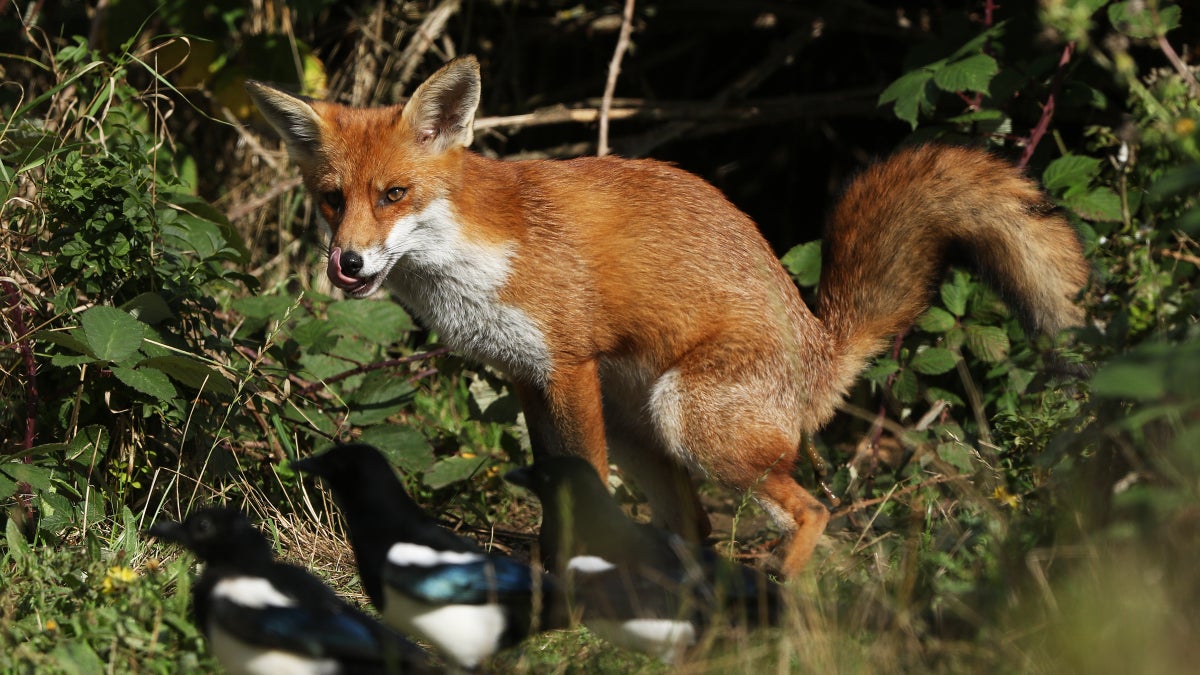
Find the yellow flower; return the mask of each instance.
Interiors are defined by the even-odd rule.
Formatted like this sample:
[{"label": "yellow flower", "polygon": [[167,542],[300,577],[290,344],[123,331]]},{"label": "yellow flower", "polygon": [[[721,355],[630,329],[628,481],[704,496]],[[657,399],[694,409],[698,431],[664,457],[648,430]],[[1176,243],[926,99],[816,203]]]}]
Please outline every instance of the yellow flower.
[{"label": "yellow flower", "polygon": [[54,632],[58,630],[58,624],[54,619],[50,619],[46,621],[44,628],[48,632]]},{"label": "yellow flower", "polygon": [[467,451],[462,451],[460,454],[461,457],[465,459],[471,459],[477,456],[475,453]]},{"label": "yellow flower", "polygon": [[114,566],[109,568],[101,585],[101,591],[104,593],[110,593],[119,588],[123,587],[136,580],[137,574],[133,569],[125,566]]},{"label": "yellow flower", "polygon": [[1188,136],[1195,132],[1197,125],[1196,121],[1190,118],[1182,117],[1175,122],[1174,129],[1177,134],[1181,136]]},{"label": "yellow flower", "polygon": [[997,486],[993,492],[992,499],[1011,508],[1016,509],[1020,501],[1019,497],[1008,492],[1004,486]]}]

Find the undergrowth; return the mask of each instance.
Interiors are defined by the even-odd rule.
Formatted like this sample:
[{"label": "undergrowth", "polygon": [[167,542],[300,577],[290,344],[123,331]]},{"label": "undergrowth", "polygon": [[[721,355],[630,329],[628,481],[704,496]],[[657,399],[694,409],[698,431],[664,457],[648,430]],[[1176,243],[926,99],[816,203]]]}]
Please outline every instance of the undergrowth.
[{"label": "undergrowth", "polygon": [[[497,49],[491,39],[530,18],[564,33],[585,26],[589,49],[602,53],[607,5],[471,7],[457,13],[431,52],[399,47],[436,13],[412,3],[360,8],[396,33],[397,49],[319,30],[330,21],[361,27],[328,2],[283,3],[291,11],[260,16],[232,2],[161,3],[157,14],[125,2],[91,39],[69,8],[60,31],[39,15],[1,31],[15,53],[4,55],[0,137],[0,329],[0,493],[9,516],[0,568],[0,668],[19,672],[188,671],[213,667],[186,607],[194,560],[144,540],[139,533],[158,517],[179,518],[200,504],[223,500],[251,511],[287,558],[315,570],[346,596],[363,601],[338,518],[326,496],[292,474],[286,461],[354,437],[383,447],[420,503],[462,532],[516,555],[526,555],[538,509],[499,478],[503,468],[529,459],[515,396],[499,376],[447,353],[395,303],[339,299],[323,281],[321,244],[304,197],[276,140],[258,133],[240,85],[247,76],[292,83],[307,93],[359,101],[390,100],[452,52]],[[878,86],[880,108],[897,117],[906,141],[971,139],[1026,164],[1078,227],[1095,275],[1085,298],[1090,324],[1065,340],[1031,339],[992,293],[964,269],[949,274],[931,309],[868,369],[837,421],[819,438],[815,466],[800,479],[828,499],[834,518],[809,574],[792,582],[784,627],[700,649],[688,666],[709,671],[1173,672],[1195,662],[1200,468],[1200,356],[1196,344],[1200,87],[1178,46],[1187,18],[1171,3],[1047,2],[1036,15],[983,2],[911,24],[903,65]],[[662,670],[661,664],[617,651],[581,629],[539,637],[496,659],[497,669],[527,672]],[[754,506],[707,488],[724,550],[753,564],[772,535]],[[819,278],[820,246],[793,247],[782,259],[806,293]],[[646,5],[638,19],[651,27],[673,15],[671,6]],[[710,129],[669,121],[661,133],[708,138]],[[505,154],[499,123],[480,140],[483,152]],[[489,102],[519,110],[547,103],[539,94],[523,100]],[[624,484],[616,493],[639,516],[636,484]],[[832,34],[847,29],[833,3],[827,9]]]}]

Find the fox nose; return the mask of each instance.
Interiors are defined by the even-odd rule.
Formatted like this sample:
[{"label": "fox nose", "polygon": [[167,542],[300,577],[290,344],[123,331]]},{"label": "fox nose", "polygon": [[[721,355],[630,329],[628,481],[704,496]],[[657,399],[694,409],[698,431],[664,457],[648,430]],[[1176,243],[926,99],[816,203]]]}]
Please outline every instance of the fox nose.
[{"label": "fox nose", "polygon": [[347,276],[356,277],[363,267],[363,259],[359,253],[352,251],[346,251],[341,254],[340,261],[340,267],[342,272]]}]

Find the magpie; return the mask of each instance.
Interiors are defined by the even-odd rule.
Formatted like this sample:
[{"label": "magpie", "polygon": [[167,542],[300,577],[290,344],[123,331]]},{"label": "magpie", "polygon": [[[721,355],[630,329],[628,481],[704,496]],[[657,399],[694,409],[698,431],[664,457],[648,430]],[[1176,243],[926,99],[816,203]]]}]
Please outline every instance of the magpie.
[{"label": "magpie", "polygon": [[592,631],[619,646],[648,653],[668,663],[678,658],[707,631],[717,625],[753,627],[777,622],[781,603],[779,587],[760,572],[731,562],[712,551],[659,528],[628,519],[590,464],[581,458],[570,456],[540,457],[532,466],[514,469],[505,476],[508,481],[531,490],[541,502],[543,514],[539,540],[549,571],[559,576],[576,612]]},{"label": "magpie", "polygon": [[422,649],[346,602],[313,575],[298,567],[275,560],[271,545],[242,512],[226,507],[207,507],[191,513],[183,522],[159,521],[145,534],[190,548],[206,565],[192,591],[192,609],[197,624],[205,634],[214,655],[229,673],[251,674],[420,673],[436,672]]},{"label": "magpie", "polygon": [[523,561],[485,552],[475,543],[444,528],[413,501],[385,458],[375,447],[364,444],[344,444],[312,457],[292,462],[293,469],[322,478],[343,513],[365,591],[386,622],[413,637],[431,643],[436,649],[463,668],[473,669],[497,651],[518,644],[534,629],[553,628],[563,623],[557,617],[559,595],[555,581]]}]

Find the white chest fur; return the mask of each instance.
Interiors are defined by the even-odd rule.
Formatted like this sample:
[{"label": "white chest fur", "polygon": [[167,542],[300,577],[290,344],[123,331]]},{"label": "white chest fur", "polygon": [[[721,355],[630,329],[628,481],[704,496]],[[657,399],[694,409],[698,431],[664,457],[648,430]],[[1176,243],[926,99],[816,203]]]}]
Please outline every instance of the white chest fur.
[{"label": "white chest fur", "polygon": [[499,292],[509,277],[514,250],[511,246],[479,244],[466,239],[446,200],[436,200],[422,211],[399,220],[393,227],[386,241],[386,255],[393,263],[387,282],[403,303],[455,350],[531,382],[544,383],[548,377],[550,366],[549,352],[540,329],[524,310],[499,301]]}]

